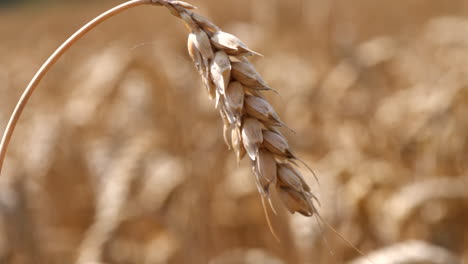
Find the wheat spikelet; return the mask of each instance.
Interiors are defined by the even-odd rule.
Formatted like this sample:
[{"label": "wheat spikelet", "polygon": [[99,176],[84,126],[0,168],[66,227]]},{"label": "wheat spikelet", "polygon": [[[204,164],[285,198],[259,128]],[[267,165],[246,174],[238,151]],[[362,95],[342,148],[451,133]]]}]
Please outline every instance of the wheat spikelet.
[{"label": "wheat spikelet", "polygon": [[217,26],[207,19],[190,11],[194,7],[179,1],[156,1],[161,5],[167,6],[173,15],[182,19],[189,30],[188,45],[188,52],[201,76],[210,98],[215,98],[216,107],[219,111],[224,123],[223,133],[226,144],[235,151],[238,160],[242,159],[246,154],[251,161],[257,184],[258,189],[262,196],[270,201],[271,190],[276,190],[284,205],[291,213],[298,212],[306,216],[312,216],[316,211],[313,201],[315,197],[299,172],[294,167],[296,158],[291,152],[287,141],[277,128],[285,126],[273,108],[260,92],[264,90],[272,90],[266,83],[245,56],[261,55],[250,49],[234,35],[224,32]]}]

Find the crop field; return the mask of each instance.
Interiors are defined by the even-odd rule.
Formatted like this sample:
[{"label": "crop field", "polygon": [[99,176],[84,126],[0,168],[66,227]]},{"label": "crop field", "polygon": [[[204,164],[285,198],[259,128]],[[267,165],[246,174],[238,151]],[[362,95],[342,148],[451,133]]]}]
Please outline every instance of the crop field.
[{"label": "crop field", "polygon": [[[248,155],[238,165],[235,152],[228,149],[223,138],[223,123],[187,51],[187,28],[164,7],[144,6],[133,8],[105,22],[83,38],[53,67],[31,99],[15,131],[0,178],[0,263],[17,264],[164,264],[317,264],[334,263],[417,264],[424,263],[443,264],[468,263],[468,2],[464,0],[352,0],[203,0],[194,0],[195,12],[208,18],[223,30],[237,36],[252,49],[264,55],[250,59],[267,84],[279,93],[265,92],[267,99],[291,130],[280,128],[297,156],[313,169],[318,179],[302,165],[300,171],[320,202],[318,212],[348,243],[317,218],[288,213],[277,195],[271,195],[275,212],[267,210],[276,239],[269,227]],[[76,1],[0,6],[0,127],[2,132],[23,90],[38,68],[59,45],[83,24],[120,1]]]}]

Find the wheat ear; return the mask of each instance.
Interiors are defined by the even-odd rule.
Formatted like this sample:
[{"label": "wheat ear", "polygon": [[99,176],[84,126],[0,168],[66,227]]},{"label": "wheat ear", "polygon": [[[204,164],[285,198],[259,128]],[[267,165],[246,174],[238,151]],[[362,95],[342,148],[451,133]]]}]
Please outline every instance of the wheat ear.
[{"label": "wheat ear", "polygon": [[238,161],[247,154],[251,162],[253,171],[256,177],[257,187],[263,198],[269,199],[271,205],[271,191],[276,190],[284,205],[291,213],[298,212],[306,216],[312,216],[316,211],[314,200],[317,200],[295,166],[297,158],[293,154],[287,141],[278,129],[285,126],[271,105],[262,94],[263,90],[272,91],[249,61],[247,57],[260,54],[248,48],[243,42],[233,35],[222,31],[219,27],[207,19],[191,11],[194,7],[180,1],[161,1],[160,4],[168,8],[174,16],[182,19],[190,32],[188,38],[188,51],[201,77],[211,99],[215,99],[215,104],[224,122],[224,138],[227,145],[235,151]]}]

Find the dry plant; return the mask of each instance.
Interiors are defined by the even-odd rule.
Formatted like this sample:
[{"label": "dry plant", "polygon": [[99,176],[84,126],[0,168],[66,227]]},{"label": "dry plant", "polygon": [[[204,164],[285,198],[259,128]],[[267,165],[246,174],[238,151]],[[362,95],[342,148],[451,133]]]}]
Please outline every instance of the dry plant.
[{"label": "dry plant", "polygon": [[[2,139],[0,147],[0,172],[15,125],[34,90],[50,68],[74,43],[101,22],[126,9],[143,4],[166,6],[173,15],[183,20],[190,32],[188,38],[188,51],[201,77],[211,99],[215,99],[215,104],[224,122],[224,139],[229,148],[235,151],[238,162],[247,154],[251,162],[258,190],[262,196],[262,203],[266,213],[264,199],[268,200],[272,210],[276,213],[271,201],[271,192],[276,191],[284,205],[291,213],[298,212],[305,216],[318,215],[314,203],[317,199],[296,167],[300,161],[313,173],[309,167],[294,155],[287,141],[278,128],[286,127],[261,91],[274,91],[265,82],[246,57],[260,54],[250,49],[234,35],[224,32],[209,20],[190,11],[196,7],[182,1],[164,0],[132,0],[116,7],[102,14],[75,33],[57,49],[38,71],[26,89],[12,115]],[[104,215],[97,215],[97,221],[91,228],[83,244],[83,249],[79,258],[79,263],[96,260],[99,254],[97,252],[105,241],[108,234],[115,228],[121,202],[115,202],[113,209],[103,210]],[[98,206],[103,207],[109,200],[108,196],[124,198],[126,194],[112,195],[114,184],[129,185],[129,172],[113,172],[117,180],[105,191]],[[267,217],[269,227],[276,236]]]}]

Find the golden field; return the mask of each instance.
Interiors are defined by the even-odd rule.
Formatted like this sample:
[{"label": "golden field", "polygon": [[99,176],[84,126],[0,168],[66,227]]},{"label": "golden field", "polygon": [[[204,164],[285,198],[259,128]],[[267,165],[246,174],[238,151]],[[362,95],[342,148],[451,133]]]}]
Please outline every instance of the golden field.
[{"label": "golden field", "polygon": [[[247,157],[238,167],[235,155],[223,142],[222,121],[208,97],[186,49],[187,33],[182,23],[162,7],[142,6],[130,10],[104,23],[81,40],[55,65],[36,91],[17,128],[0,179],[0,263],[23,264],[36,263],[197,264],[370,263],[316,218],[286,212],[279,201],[272,199],[279,215],[269,214],[280,242],[276,241],[269,230]],[[199,8],[196,12],[209,18],[224,30],[239,37],[252,49],[265,55],[252,60],[263,77],[282,96],[268,95],[279,116],[295,133],[283,129],[295,151],[318,174],[319,184],[306,169],[304,175],[321,202],[320,215],[351,243],[364,252],[375,263],[468,263],[468,70],[468,3],[464,1],[411,0],[407,1],[341,0],[261,0],[251,1],[200,0],[191,2]],[[2,131],[22,91],[40,65],[65,39],[82,25],[119,1],[102,1],[92,4],[75,1],[52,4],[0,8],[0,125]]]}]

